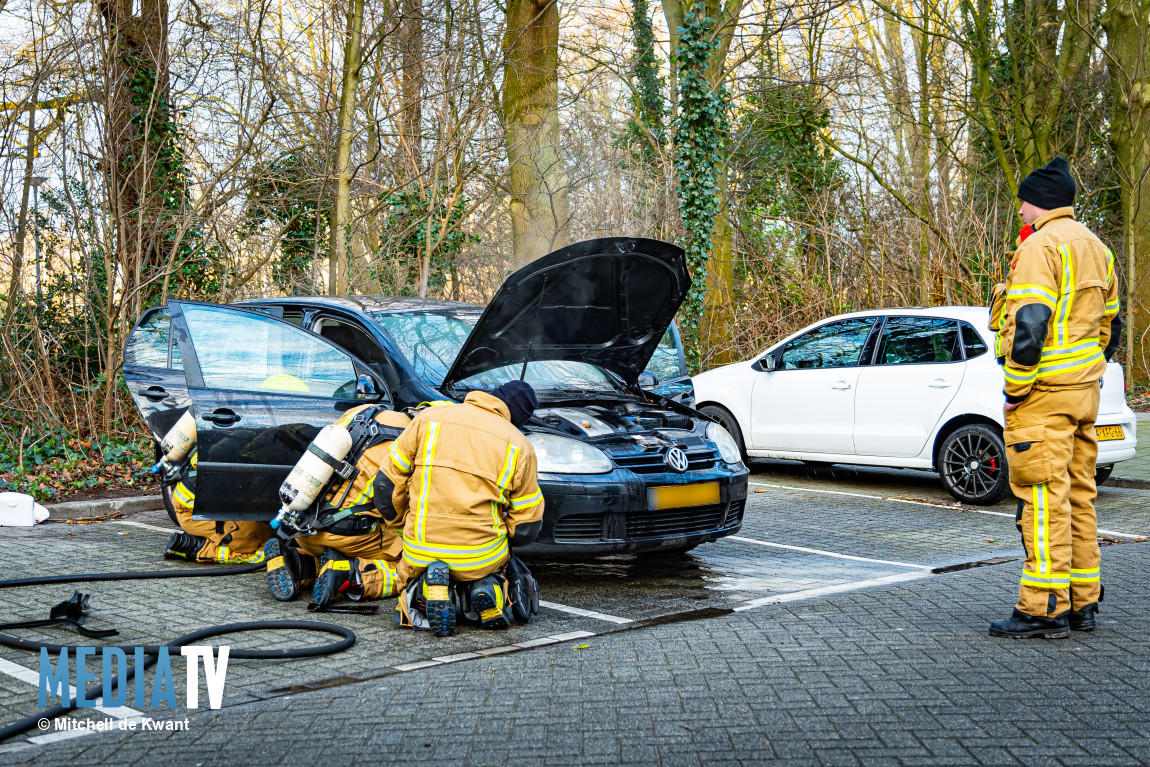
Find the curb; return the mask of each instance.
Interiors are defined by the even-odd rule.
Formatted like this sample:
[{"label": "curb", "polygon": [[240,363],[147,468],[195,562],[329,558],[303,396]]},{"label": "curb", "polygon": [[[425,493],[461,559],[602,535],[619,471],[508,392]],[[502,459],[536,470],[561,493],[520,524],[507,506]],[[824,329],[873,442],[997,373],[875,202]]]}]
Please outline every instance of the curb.
[{"label": "curb", "polygon": [[146,511],[161,510],[165,508],[162,497],[159,495],[137,496],[107,499],[93,499],[45,505],[54,519],[81,519],[101,516],[113,513],[134,513]]},{"label": "curb", "polygon": [[1150,489],[1150,480],[1142,479],[1127,478],[1111,476],[1104,485],[1125,488],[1146,489]]}]

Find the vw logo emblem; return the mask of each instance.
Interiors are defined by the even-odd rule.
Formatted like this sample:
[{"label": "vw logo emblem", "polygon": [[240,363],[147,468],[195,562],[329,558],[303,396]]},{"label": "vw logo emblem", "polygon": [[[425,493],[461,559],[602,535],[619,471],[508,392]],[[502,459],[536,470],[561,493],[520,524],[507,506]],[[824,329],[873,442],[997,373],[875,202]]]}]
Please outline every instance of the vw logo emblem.
[{"label": "vw logo emblem", "polygon": [[669,449],[664,458],[665,463],[673,470],[680,473],[685,472],[688,468],[688,457],[682,450],[676,447],[673,447]]}]

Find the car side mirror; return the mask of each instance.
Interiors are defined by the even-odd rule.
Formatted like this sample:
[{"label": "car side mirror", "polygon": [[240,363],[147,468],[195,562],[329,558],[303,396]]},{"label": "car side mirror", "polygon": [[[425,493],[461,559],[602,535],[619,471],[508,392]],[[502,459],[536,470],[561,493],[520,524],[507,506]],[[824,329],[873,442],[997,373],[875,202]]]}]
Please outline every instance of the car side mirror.
[{"label": "car side mirror", "polygon": [[358,376],[356,388],[356,400],[371,403],[379,402],[383,397],[380,387],[372,376],[362,374]]},{"label": "car side mirror", "polygon": [[638,377],[638,382],[639,386],[645,389],[649,389],[658,386],[659,381],[656,375],[648,371],[643,371]]},{"label": "car side mirror", "polygon": [[776,354],[772,352],[759,359],[752,367],[756,370],[769,372],[777,369],[778,365]]}]

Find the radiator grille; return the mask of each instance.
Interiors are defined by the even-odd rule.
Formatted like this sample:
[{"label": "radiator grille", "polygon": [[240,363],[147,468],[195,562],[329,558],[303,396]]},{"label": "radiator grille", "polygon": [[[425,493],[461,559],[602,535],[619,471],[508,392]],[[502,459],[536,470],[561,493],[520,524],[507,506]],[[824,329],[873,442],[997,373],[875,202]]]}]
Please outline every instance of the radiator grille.
[{"label": "radiator grille", "polygon": [[[652,452],[639,455],[619,456],[613,456],[614,463],[619,466],[640,474],[661,473],[673,471],[664,461],[664,452]],[[719,457],[715,451],[703,449],[687,451],[688,463],[688,471],[713,469]]]},{"label": "radiator grille", "polygon": [[696,534],[718,529],[722,523],[725,504],[710,505],[658,511],[646,511],[626,515],[627,538],[640,538],[663,537]]},{"label": "radiator grille", "polygon": [[593,514],[591,515],[569,515],[561,518],[556,521],[554,532],[554,538],[555,542],[564,541],[588,541],[593,540],[597,541],[603,539],[603,526],[605,517],[601,514]]}]

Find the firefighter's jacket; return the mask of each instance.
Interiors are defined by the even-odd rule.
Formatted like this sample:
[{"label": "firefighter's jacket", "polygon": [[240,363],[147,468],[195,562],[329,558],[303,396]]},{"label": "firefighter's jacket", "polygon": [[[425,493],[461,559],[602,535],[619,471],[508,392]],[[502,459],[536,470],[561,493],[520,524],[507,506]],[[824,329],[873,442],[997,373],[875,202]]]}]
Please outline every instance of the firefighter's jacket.
[{"label": "firefighter's jacket", "polygon": [[1116,348],[1120,329],[1118,287],[1114,254],[1090,230],[1075,220],[1071,206],[1050,211],[1033,223],[1034,233],[1021,242],[1005,284],[997,286],[991,307],[990,328],[996,331],[995,352],[1004,368],[1006,401],[1021,402],[1036,383],[1055,386],[1088,384],[1102,377],[1109,354]]},{"label": "firefighter's jacket", "polygon": [[397,518],[393,525],[402,525],[403,559],[414,568],[422,568],[439,559],[465,579],[495,571],[509,556],[508,540],[518,525],[541,520],[544,505],[537,479],[537,459],[531,444],[511,422],[508,407],[499,399],[482,391],[469,392],[463,404],[440,405],[422,410],[393,444],[385,471],[394,484],[392,499]]},{"label": "firefighter's jacket", "polygon": [[[352,511],[356,516],[380,519],[381,515],[374,502],[375,484],[373,480],[382,465],[388,462],[393,441],[389,440],[366,448],[358,458],[347,456],[349,462],[353,460],[359,472],[353,479],[345,498],[344,493],[348,483],[344,480],[335,485],[329,498],[332,503],[343,499],[338,508]],[[411,422],[410,418],[401,412],[382,410],[375,415],[375,421],[384,426],[404,428]],[[398,559],[401,543],[395,534],[385,530],[384,540],[389,554]],[[366,405],[350,409],[335,423],[348,428],[357,414],[374,406]]]}]

